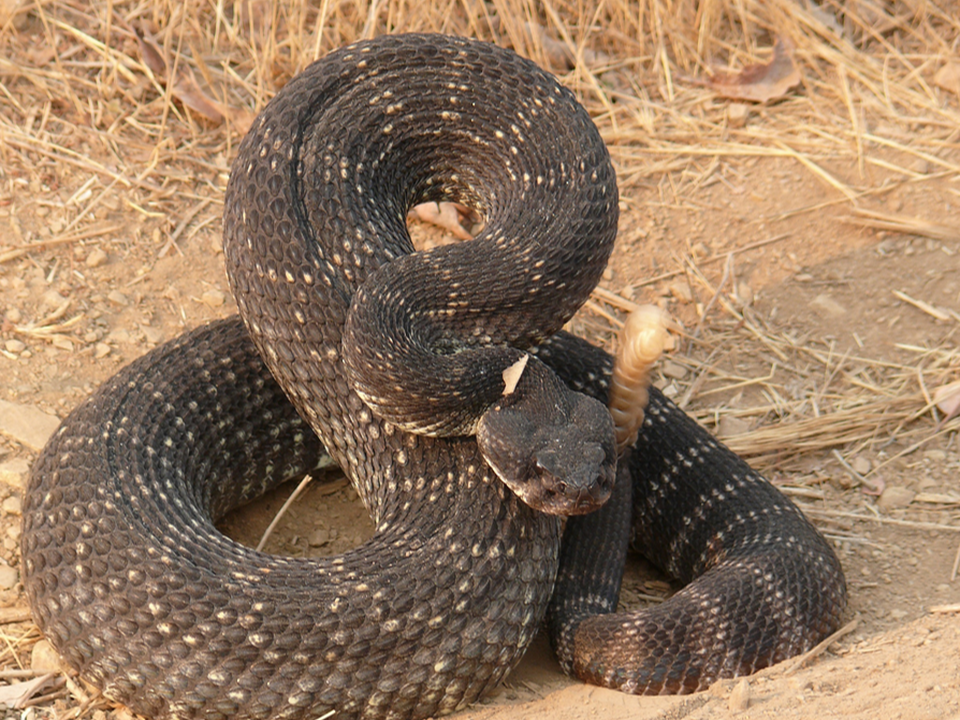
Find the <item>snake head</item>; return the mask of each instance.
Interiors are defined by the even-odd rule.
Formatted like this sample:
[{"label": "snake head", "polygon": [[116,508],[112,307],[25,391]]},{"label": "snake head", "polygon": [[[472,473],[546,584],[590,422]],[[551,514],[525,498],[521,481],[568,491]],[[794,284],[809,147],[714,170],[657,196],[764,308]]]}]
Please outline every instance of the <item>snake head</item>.
[{"label": "snake head", "polygon": [[610,496],[615,479],[617,459],[612,419],[606,407],[594,399],[571,390],[547,367],[535,359],[530,359],[515,386],[482,415],[477,432],[477,441],[484,458],[501,480],[525,503],[536,510],[553,515],[582,515],[598,509]]}]

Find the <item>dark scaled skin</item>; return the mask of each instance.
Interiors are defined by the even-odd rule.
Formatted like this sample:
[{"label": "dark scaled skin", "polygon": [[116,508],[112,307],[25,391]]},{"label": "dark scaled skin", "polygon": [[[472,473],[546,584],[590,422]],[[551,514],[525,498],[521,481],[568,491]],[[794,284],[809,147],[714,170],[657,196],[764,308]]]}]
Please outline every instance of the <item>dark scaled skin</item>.
[{"label": "dark scaled skin", "polygon": [[[381,267],[412,250],[402,224],[407,209],[416,202],[452,197],[484,212],[496,246],[495,224],[511,208],[528,215],[514,239],[528,232],[560,265],[570,265],[564,243],[600,243],[575,262],[591,266],[586,279],[553,280],[551,327],[574,311],[566,293],[582,295],[600,272],[585,257],[604,262],[616,223],[616,190],[602,143],[569,93],[526,61],[490,45],[433,36],[397,36],[338,51],[293,80],[258,120],[240,148],[225,203],[225,256],[245,324],[234,317],[187,334],[132,363],[66,419],[36,463],[25,495],[22,542],[24,584],[35,619],[69,664],[110,697],[151,718],[320,718],[416,719],[449,713],[483,696],[516,664],[545,616],[555,577],[559,585],[551,620],[564,663],[601,682],[635,672],[620,652],[639,653],[639,676],[650,676],[633,635],[598,633],[615,655],[598,655],[587,617],[613,609],[631,507],[620,493],[597,514],[571,519],[559,577],[560,522],[527,506],[497,478],[472,438],[437,438],[404,432],[370,411],[344,367],[343,330],[359,287]],[[644,550],[683,577],[707,568],[739,512],[800,518],[689,420],[654,393],[650,413],[659,419],[640,437],[644,455],[621,468],[617,493],[632,492]],[[235,544],[214,530],[215,519],[284,478],[313,468],[327,452],[352,480],[377,525],[374,539],[342,556],[312,561],[268,556]],[[562,334],[535,348],[547,333],[533,327],[522,291],[513,305],[521,320],[480,313],[475,351],[507,350],[507,365],[527,349],[568,383],[604,402],[610,359],[596,348]],[[844,596],[842,575],[823,539],[810,529],[786,545],[773,533],[765,544],[738,543],[749,553],[789,554],[794,544],[815,569],[782,580],[775,559],[770,579],[749,587],[800,589],[780,605],[808,623],[798,648],[835,625]],[[745,634],[747,651],[760,659],[736,667],[757,667],[769,657],[767,635]],[[450,310],[450,288],[429,284],[425,313]],[[496,281],[529,288],[538,272],[534,261]],[[694,584],[720,606],[731,602],[723,585]],[[651,671],[666,680],[644,690],[673,689],[675,669]],[[680,644],[669,621],[656,631],[670,649]],[[701,444],[722,461],[712,465],[690,456]],[[737,488],[730,508],[713,495],[732,483]],[[478,289],[506,296],[484,274]],[[760,605],[744,594],[746,612],[764,612]],[[745,643],[731,639],[726,648],[735,656]],[[525,152],[537,165],[524,172]],[[502,366],[489,373],[502,383]]]}]

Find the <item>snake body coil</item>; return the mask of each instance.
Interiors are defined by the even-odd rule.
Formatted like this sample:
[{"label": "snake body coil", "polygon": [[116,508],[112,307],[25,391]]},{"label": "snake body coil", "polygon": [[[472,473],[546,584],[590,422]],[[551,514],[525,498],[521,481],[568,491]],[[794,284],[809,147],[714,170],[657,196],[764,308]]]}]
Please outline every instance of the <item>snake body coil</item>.
[{"label": "snake body coil", "polygon": [[[378,293],[379,274],[394,265],[413,279],[417,302],[388,292],[379,302],[416,342],[430,341],[428,356],[467,378],[468,354],[497,357],[494,378],[524,350],[574,388],[605,401],[611,363],[602,351],[556,331],[579,306],[603,269],[616,228],[616,185],[603,142],[571,94],[530,63],[492,45],[442,36],[393,36],[339,50],[304,71],[269,104],[242,143],[228,189],[223,227],[228,271],[243,318],[217,322],[162,346],[126,368],[67,418],[35,464],[24,503],[24,583],[37,623],[69,663],[110,697],[154,718],[352,718],[424,718],[452,711],[482,696],[515,665],[542,621],[557,577],[550,619],[563,661],[594,680],[636,691],[691,690],[719,675],[748,671],[813,644],[838,622],[844,599],[843,577],[831,549],[789,503],[654,391],[633,460],[621,466],[615,501],[569,525],[559,577],[560,526],[556,518],[536,512],[501,483],[472,438],[438,438],[407,432],[379,417],[391,407],[374,383],[345,369],[345,354],[388,381],[421,418],[416,431],[430,424],[430,408],[466,391],[454,386],[443,399],[433,397],[432,373],[405,375],[405,349],[388,338],[373,357],[358,356],[343,343],[357,297]],[[345,555],[319,560],[272,557],[237,545],[216,532],[214,521],[279,481],[314,467],[325,451],[346,471],[376,523],[375,538]],[[721,616],[745,611],[743,637],[736,627],[709,627],[711,660],[687,649],[689,602],[659,625],[629,617],[626,636],[588,616],[614,609],[632,494],[645,551],[686,580],[706,571],[707,584],[694,583],[694,603],[709,598]],[[450,197],[478,209],[488,221],[477,250],[413,256],[403,220],[410,205]],[[751,571],[732,610],[720,569],[728,558],[750,565],[758,553],[773,558],[757,576]],[[599,590],[577,581],[584,557],[600,554]],[[682,670],[663,651],[659,647],[680,653]]]}]

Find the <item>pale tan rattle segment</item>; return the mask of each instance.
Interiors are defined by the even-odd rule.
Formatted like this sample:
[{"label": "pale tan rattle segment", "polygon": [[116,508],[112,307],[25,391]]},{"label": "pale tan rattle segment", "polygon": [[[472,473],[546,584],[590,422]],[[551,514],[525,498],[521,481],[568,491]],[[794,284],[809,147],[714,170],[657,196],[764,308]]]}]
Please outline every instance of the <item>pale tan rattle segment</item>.
[{"label": "pale tan rattle segment", "polygon": [[609,402],[609,408],[614,422],[618,453],[622,452],[636,441],[648,400],[649,375],[652,367],[662,354],[670,339],[667,327],[670,321],[666,313],[652,304],[639,307],[628,315],[620,335],[620,341],[612,375]]}]

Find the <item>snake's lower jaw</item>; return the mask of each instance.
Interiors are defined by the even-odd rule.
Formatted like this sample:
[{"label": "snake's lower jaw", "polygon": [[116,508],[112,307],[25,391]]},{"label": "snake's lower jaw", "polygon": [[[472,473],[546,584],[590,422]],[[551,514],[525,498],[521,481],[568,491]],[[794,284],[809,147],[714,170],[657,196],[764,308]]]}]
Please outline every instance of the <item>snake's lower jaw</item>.
[{"label": "snake's lower jaw", "polygon": [[527,505],[535,510],[551,515],[564,516],[584,515],[596,511],[609,499],[612,493],[615,470],[607,465],[588,462],[575,462],[573,466],[552,472],[536,463],[530,472],[519,475],[503,471],[491,463],[492,468],[503,483]]},{"label": "snake's lower jaw", "polygon": [[553,443],[537,452],[534,469],[535,479],[532,484],[539,490],[539,498],[524,501],[543,513],[567,516],[587,514],[600,508],[611,496],[616,473],[616,464],[609,462],[608,452],[600,442],[586,442],[571,452],[568,448],[560,449]]}]

